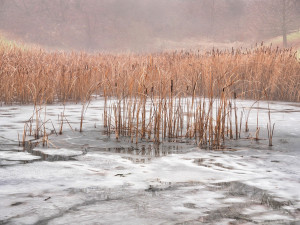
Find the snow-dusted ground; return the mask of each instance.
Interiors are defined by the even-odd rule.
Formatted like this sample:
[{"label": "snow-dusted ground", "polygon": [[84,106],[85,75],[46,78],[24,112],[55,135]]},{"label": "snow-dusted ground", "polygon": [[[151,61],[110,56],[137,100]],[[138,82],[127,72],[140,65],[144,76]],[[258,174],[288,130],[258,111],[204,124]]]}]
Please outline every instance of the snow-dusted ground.
[{"label": "snow-dusted ground", "polygon": [[[259,142],[252,139],[255,133],[257,114],[257,109],[253,108],[249,116],[250,133],[242,134],[243,139],[226,142],[235,151],[214,151],[202,150],[189,143],[163,143],[158,146],[152,143],[143,142],[136,145],[123,137],[119,142],[105,135],[101,127],[103,100],[94,100],[86,112],[84,123],[84,132],[78,133],[81,109],[81,105],[68,104],[65,113],[74,131],[65,122],[63,135],[50,135],[51,148],[44,148],[40,145],[31,150],[24,151],[18,145],[18,133],[21,140],[25,121],[32,116],[33,106],[5,106],[0,109],[0,224],[204,224],[298,224],[300,220],[300,104],[276,102],[270,103],[272,121],[275,125],[273,147],[268,146],[266,128],[268,117],[268,102],[259,102],[259,122],[261,129]],[[47,117],[58,131],[57,115],[63,111],[63,106],[59,105],[47,106]],[[238,108],[245,107],[245,113],[252,104],[252,101],[238,101]]]}]

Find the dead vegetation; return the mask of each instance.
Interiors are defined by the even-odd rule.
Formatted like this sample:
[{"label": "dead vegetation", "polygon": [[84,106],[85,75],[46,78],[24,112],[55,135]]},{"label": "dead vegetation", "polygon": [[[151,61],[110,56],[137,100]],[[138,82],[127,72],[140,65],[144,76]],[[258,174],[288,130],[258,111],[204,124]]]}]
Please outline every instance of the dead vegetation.
[{"label": "dead vegetation", "polygon": [[[117,139],[121,136],[129,136],[132,142],[137,142],[142,139],[160,142],[167,140],[172,141],[184,138],[194,139],[200,147],[221,148],[226,137],[238,139],[241,133],[242,115],[238,120],[238,112],[235,102],[236,98],[296,101],[300,101],[300,65],[292,49],[284,50],[261,46],[251,50],[233,49],[229,51],[212,50],[207,52],[191,51],[178,51],[155,54],[135,55],[128,54],[123,55],[48,52],[39,49],[23,50],[13,46],[0,46],[0,101],[6,104],[15,103],[27,104],[34,103],[38,114],[38,106],[55,102],[77,101],[82,103],[82,110],[80,126],[82,132],[82,121],[92,95],[98,94],[104,97],[104,126],[109,134],[113,133]],[[62,134],[62,127],[65,113],[61,113],[61,127],[58,132]]]},{"label": "dead vegetation", "polygon": [[93,94],[101,93],[107,96],[129,96],[143,94],[170,97],[170,87],[172,81],[172,93],[173,97],[184,96],[207,96],[211,90],[214,97],[220,97],[223,89],[227,88],[232,97],[256,99],[266,98],[270,100],[300,101],[300,66],[292,49],[282,50],[264,46],[249,50],[240,49],[228,51],[213,50],[208,52],[190,51],[178,51],[144,55],[121,55],[49,52],[39,49],[24,50],[14,46],[0,45],[0,101],[6,104],[15,103],[27,104],[35,101],[47,103],[71,101],[80,101],[87,98],[92,89]]}]

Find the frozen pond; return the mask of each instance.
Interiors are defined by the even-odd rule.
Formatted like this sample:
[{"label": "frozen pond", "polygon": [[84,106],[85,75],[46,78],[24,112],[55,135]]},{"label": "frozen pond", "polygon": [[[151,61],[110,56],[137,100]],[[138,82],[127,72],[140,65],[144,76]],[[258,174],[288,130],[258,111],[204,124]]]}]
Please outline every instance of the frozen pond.
[{"label": "frozen pond", "polygon": [[[268,115],[268,102],[259,102],[259,111],[260,141],[254,140],[257,118],[257,107],[252,109],[249,118],[250,132],[242,135],[243,139],[227,141],[228,151],[212,151],[200,149],[187,139],[186,143],[165,142],[158,145],[145,141],[133,145],[128,138],[122,138],[118,141],[106,135],[102,127],[103,100],[92,101],[86,113],[82,133],[78,132],[81,112],[81,104],[67,104],[65,111],[69,124],[64,124],[63,135],[56,135],[59,126],[58,115],[64,110],[62,105],[47,106],[47,120],[51,120],[55,130],[49,138],[50,147],[46,148],[33,142],[26,144],[26,152],[18,145],[22,135],[25,121],[32,117],[33,106],[1,106],[0,114],[0,224],[206,224],[300,224],[300,104],[294,103],[270,102],[272,121],[275,125],[272,148],[268,146],[266,130]],[[237,106],[246,108],[253,104],[249,101],[239,101]]]}]

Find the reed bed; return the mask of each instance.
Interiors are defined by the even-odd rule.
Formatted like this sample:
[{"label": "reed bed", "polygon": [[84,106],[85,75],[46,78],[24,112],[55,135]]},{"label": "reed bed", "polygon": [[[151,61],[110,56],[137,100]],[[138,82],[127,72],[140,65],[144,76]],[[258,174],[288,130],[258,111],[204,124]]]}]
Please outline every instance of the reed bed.
[{"label": "reed bed", "polygon": [[250,50],[244,50],[240,49],[228,51],[213,50],[208,52],[188,51],[178,51],[155,54],[126,54],[120,55],[79,53],[49,52],[39,49],[22,50],[17,46],[0,45],[0,101],[6,104],[17,103],[26,104],[35,102],[52,103],[56,101],[83,101],[92,90],[94,94],[117,97],[135,95],[142,93],[165,96],[170,96],[170,86],[172,81],[172,96],[182,95],[191,96],[195,93],[196,96],[207,96],[213,85],[213,95],[219,97],[223,88],[230,84],[229,89],[232,94],[239,98],[296,101],[300,101],[300,65],[296,58],[296,53],[292,49],[282,50],[263,46]]},{"label": "reed bed", "polygon": [[[129,136],[133,143],[143,139],[159,142],[166,140],[180,140],[189,138],[195,140],[198,145],[216,148],[222,148],[226,137],[238,139],[241,133],[242,121],[242,114],[238,120],[239,113],[235,104],[235,98],[295,101],[300,101],[300,64],[297,60],[296,53],[291,49],[275,49],[271,47],[261,46],[251,49],[214,50],[205,52],[195,51],[177,51],[152,54],[91,54],[74,52],[70,53],[60,52],[49,52],[39,49],[21,49],[16,46],[0,45],[0,101],[5,104],[18,103],[25,104],[34,103],[35,107],[55,102],[61,102],[74,101],[82,103],[82,109],[80,131],[82,131],[82,121],[92,95],[98,94],[104,97],[104,125],[109,135],[113,133],[117,139],[121,136]],[[60,126],[59,134],[62,130],[63,119]],[[246,130],[248,129],[246,116]],[[61,118],[65,117],[62,112]]]}]

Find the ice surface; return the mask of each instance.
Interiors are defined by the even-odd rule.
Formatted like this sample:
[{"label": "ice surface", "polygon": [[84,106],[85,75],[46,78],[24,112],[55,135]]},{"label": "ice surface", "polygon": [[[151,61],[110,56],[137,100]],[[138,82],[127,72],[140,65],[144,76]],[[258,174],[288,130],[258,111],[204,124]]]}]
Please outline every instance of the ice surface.
[{"label": "ice surface", "polygon": [[53,148],[34,148],[35,151],[39,151],[45,154],[49,155],[53,155],[68,156],[77,156],[83,154],[79,151],[75,151],[70,149],[62,148],[57,149]]},{"label": "ice surface", "polygon": [[0,151],[0,159],[2,159],[14,161],[21,161],[38,159],[41,157],[37,156],[34,156],[27,152],[21,152],[5,151]]},{"label": "ice surface", "polygon": [[[84,132],[78,132],[80,122],[81,104],[67,104],[65,110],[70,126],[65,122],[62,135],[55,134],[59,129],[58,115],[63,111],[63,105],[48,105],[46,120],[52,120],[46,124],[49,131],[55,129],[49,137],[51,144],[49,148],[38,146],[33,149],[25,151],[18,145],[23,133],[24,124],[33,114],[33,106],[5,106],[0,109],[0,223],[9,224],[173,224],[179,223],[202,224],[227,224],[235,222],[245,224],[265,223],[270,224],[287,224],[300,221],[300,163],[300,104],[296,103],[270,102],[260,102],[259,106],[250,101],[237,101],[237,106],[246,112],[253,106],[249,117],[250,133],[244,133],[245,139],[228,141],[227,145],[234,151],[215,151],[201,150],[192,143],[164,143],[158,146],[152,143],[145,142],[134,145],[127,138],[122,138],[118,141],[108,137],[103,132],[102,127],[103,99],[92,101],[84,120]],[[266,132],[269,107],[271,112],[272,123],[275,123],[273,146],[269,148]],[[260,140],[256,141],[251,138],[255,132],[257,120],[257,111],[259,111]],[[41,112],[41,121],[45,119]],[[27,137],[28,141],[34,137]]]}]

